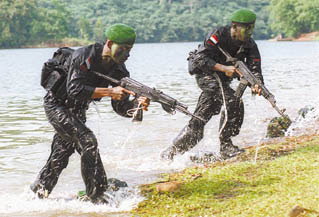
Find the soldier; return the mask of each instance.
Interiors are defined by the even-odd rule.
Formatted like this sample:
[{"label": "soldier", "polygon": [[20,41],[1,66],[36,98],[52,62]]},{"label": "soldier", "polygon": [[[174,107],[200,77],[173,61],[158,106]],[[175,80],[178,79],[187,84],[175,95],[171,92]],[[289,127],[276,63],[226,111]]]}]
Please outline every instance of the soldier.
[{"label": "soldier", "polygon": [[[224,26],[216,29],[209,33],[202,44],[199,45],[198,49],[190,53],[188,60],[189,66],[189,73],[195,76],[198,85],[202,92],[199,98],[194,114],[208,121],[205,122],[192,118],[179,134],[174,140],[172,145],[165,149],[161,154],[162,159],[172,160],[176,154],[182,154],[195,146],[204,137],[204,126],[210,120],[212,116],[220,113],[223,104],[225,109],[222,112],[219,127],[220,153],[222,158],[226,159],[234,156],[243,151],[232,143],[231,137],[239,134],[242,124],[244,116],[244,103],[234,95],[235,91],[230,86],[231,81],[238,76],[236,73],[236,68],[230,63],[226,62],[226,58],[223,53],[219,50],[218,46],[227,52],[232,56],[246,63],[248,67],[263,83],[263,79],[261,69],[261,61],[259,52],[256,43],[251,37],[254,28],[256,17],[255,13],[246,9],[240,9],[232,14],[231,19],[231,26]],[[251,89],[254,94],[258,93],[260,96],[260,89],[257,85]]]},{"label": "soldier", "polygon": [[[81,171],[83,180],[85,184],[87,197],[94,203],[108,203],[104,193],[108,187],[107,178],[100,156],[96,137],[90,129],[85,125],[86,119],[86,111],[90,103],[95,100],[99,101],[103,97],[111,97],[112,109],[121,116],[128,117],[127,111],[133,108],[135,101],[129,99],[129,94],[134,95],[134,93],[100,78],[90,71],[96,71],[120,80],[120,79],[129,75],[124,63],[127,59],[135,41],[136,34],[133,28],[123,24],[114,24],[107,29],[106,33],[107,39],[105,44],[97,43],[80,48],[74,51],[65,61],[64,65],[67,69],[66,75],[64,80],[56,76],[52,73],[48,75],[44,86],[48,91],[44,98],[44,107],[47,118],[56,131],[51,147],[51,153],[45,165],[41,170],[35,182],[30,186],[32,191],[36,193],[40,198],[47,197],[54,188],[63,169],[67,167],[69,157],[73,154],[75,150],[81,155]],[[145,97],[141,97],[137,100],[143,105],[145,110],[150,102]],[[56,52],[55,59],[60,54],[68,51],[63,49]],[[44,76],[46,71],[51,67],[44,67]],[[65,56],[61,55],[60,60]]]}]

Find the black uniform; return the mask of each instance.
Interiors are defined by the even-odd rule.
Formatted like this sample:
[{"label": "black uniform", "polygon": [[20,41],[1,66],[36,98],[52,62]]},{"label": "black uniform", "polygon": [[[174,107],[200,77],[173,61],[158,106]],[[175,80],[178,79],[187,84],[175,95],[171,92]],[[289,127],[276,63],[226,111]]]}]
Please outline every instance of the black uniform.
[{"label": "black uniform", "polygon": [[[223,102],[224,95],[227,111],[227,116],[224,111],[222,112],[219,129],[220,131],[221,152],[226,151],[228,147],[233,147],[230,137],[238,135],[244,118],[244,103],[234,95],[235,91],[230,86],[231,82],[236,75],[232,78],[226,76],[224,72],[214,71],[212,69],[216,63],[227,65],[232,63],[226,63],[226,58],[217,47],[217,45],[226,51],[232,56],[246,63],[250,70],[263,82],[261,67],[260,55],[256,44],[252,38],[242,43],[231,40],[230,26],[225,26],[217,29],[208,34],[203,43],[199,45],[198,49],[190,53],[189,60],[189,70],[190,74],[195,75],[197,83],[202,91],[197,104],[194,114],[208,121],[210,120],[212,116],[220,113]],[[172,146],[165,150],[162,154],[162,158],[167,158],[172,159],[175,154],[179,153],[183,153],[194,147],[203,137],[205,122],[192,118],[175,139]]]},{"label": "black uniform", "polygon": [[[47,118],[56,131],[53,140],[51,148],[51,153],[47,162],[38,175],[37,179],[31,187],[34,192],[42,192],[46,190],[49,194],[56,184],[63,169],[67,166],[69,158],[76,150],[81,156],[81,167],[82,177],[85,183],[87,195],[94,201],[106,190],[108,184],[105,172],[100,156],[96,138],[92,131],[85,125],[86,119],[86,111],[89,105],[92,101],[92,96],[96,87],[107,87],[113,84],[96,76],[90,70],[96,71],[112,77],[116,79],[120,79],[130,75],[124,64],[115,64],[111,69],[107,70],[103,68],[101,55],[103,48],[102,44],[96,43],[96,44],[83,47],[76,50],[68,60],[68,74],[66,80],[56,92],[49,90],[44,98],[44,107]],[[124,117],[128,117],[126,112],[133,107],[134,103],[127,98],[119,101],[112,99],[112,106],[115,112]]]}]

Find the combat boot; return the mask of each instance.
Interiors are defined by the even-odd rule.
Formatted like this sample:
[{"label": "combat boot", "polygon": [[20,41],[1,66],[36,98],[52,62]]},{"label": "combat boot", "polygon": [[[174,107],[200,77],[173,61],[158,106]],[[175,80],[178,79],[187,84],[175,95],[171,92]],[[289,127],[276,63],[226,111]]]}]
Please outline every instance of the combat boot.
[{"label": "combat boot", "polygon": [[110,203],[112,199],[109,195],[122,188],[128,187],[128,184],[124,181],[114,178],[111,178],[107,179],[107,186],[104,190],[103,194],[100,195],[93,199],[89,197],[88,196],[85,190],[83,190],[79,191],[77,195],[77,199],[81,201],[89,201],[95,204],[106,204]]},{"label": "combat boot", "polygon": [[84,202],[90,201],[90,199],[87,195],[85,190],[81,190],[83,191],[79,191],[77,195],[77,199]]},{"label": "combat boot", "polygon": [[80,201],[86,202],[90,202],[94,204],[109,204],[110,198],[106,193],[104,193],[94,198],[91,198],[87,195],[85,190],[83,190],[78,192],[77,199]]},{"label": "combat boot", "polygon": [[48,198],[49,194],[49,193],[48,189],[45,189],[44,185],[42,185],[39,181],[35,181],[34,183],[30,185],[30,188],[35,194],[39,199]]},{"label": "combat boot", "polygon": [[93,199],[91,197],[90,200],[93,204],[99,204],[97,205],[104,204],[109,204],[110,199],[111,200],[109,196],[108,195],[104,193],[104,194],[101,195]]},{"label": "combat boot", "polygon": [[160,156],[161,160],[169,161],[173,161],[174,156],[177,154],[177,150],[175,146],[169,146],[169,147],[165,149],[165,150],[161,152]]},{"label": "combat boot", "polygon": [[223,159],[228,159],[237,156],[239,154],[244,152],[244,149],[241,149],[237,146],[233,145],[231,139],[226,139],[222,141],[221,140],[220,147],[220,154]]}]

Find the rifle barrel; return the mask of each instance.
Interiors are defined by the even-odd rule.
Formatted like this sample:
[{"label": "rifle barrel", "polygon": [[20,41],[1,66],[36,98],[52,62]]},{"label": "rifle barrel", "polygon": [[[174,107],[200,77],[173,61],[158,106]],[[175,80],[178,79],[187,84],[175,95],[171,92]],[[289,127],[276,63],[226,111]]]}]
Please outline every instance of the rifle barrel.
[{"label": "rifle barrel", "polygon": [[111,77],[95,71],[90,71],[92,72],[96,75],[100,77],[110,81],[116,84],[120,85],[120,81]]},{"label": "rifle barrel", "polygon": [[189,116],[196,118],[198,120],[202,121],[206,123],[208,121],[198,116],[193,114],[183,107],[179,106],[176,106],[176,110],[177,110]]}]

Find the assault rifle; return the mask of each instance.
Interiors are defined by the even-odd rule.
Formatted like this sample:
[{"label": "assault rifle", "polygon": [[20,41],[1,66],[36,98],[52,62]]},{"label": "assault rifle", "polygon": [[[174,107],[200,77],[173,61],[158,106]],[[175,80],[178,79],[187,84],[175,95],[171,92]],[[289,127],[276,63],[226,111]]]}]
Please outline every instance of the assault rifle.
[{"label": "assault rifle", "polygon": [[128,77],[125,77],[120,80],[115,79],[111,77],[100,73],[95,71],[90,71],[92,72],[98,76],[111,82],[135,93],[137,97],[142,96],[147,98],[151,101],[160,103],[165,111],[171,114],[174,114],[175,110],[176,110],[183,113],[187,115],[195,118],[201,121],[207,122],[206,120],[193,114],[187,110],[188,108],[187,106],[181,103],[175,99],[165,94],[161,91],[154,88],[149,87],[133,79]]},{"label": "assault rifle", "polygon": [[217,46],[222,53],[226,56],[226,62],[230,62],[233,63],[236,68],[236,72],[240,75],[240,83],[235,93],[235,95],[239,98],[241,98],[248,84],[250,84],[250,87],[254,87],[257,83],[258,86],[261,90],[261,94],[265,99],[269,101],[273,108],[283,117],[285,117],[284,114],[285,109],[281,110],[277,107],[275,98],[274,96],[262,83],[248,68],[245,63],[241,61],[236,58],[233,58],[230,54],[225,51],[219,46]]}]

